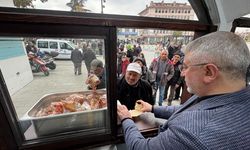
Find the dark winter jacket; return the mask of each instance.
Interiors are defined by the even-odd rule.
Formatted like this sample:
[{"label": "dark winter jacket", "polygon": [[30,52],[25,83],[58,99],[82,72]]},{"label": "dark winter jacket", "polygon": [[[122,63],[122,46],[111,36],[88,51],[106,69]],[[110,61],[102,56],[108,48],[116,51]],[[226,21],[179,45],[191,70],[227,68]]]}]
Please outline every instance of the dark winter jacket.
[{"label": "dark winter jacket", "polygon": [[152,95],[152,89],[150,85],[147,81],[140,79],[139,78],[138,85],[134,87],[129,85],[126,81],[124,75],[123,77],[118,79],[117,82],[118,91],[117,96],[118,96],[117,99],[118,100],[130,110],[133,110],[135,106],[136,101],[141,99],[146,102],[151,103],[149,104],[154,105],[154,101]]},{"label": "dark winter jacket", "polygon": [[181,65],[178,61],[178,63],[174,65],[174,76],[170,79],[169,84],[172,85],[176,85],[176,84],[180,85],[181,83],[181,74],[180,67],[181,69]]},{"label": "dark winter jacket", "polygon": [[76,49],[72,51],[71,54],[71,59],[73,63],[81,63],[82,61],[82,54],[80,50]]}]

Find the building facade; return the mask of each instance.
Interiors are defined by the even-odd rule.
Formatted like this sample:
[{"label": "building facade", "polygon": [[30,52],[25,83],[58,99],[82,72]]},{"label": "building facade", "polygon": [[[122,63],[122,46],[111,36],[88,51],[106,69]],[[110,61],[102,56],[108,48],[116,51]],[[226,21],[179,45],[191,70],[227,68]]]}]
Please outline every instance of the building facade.
[{"label": "building facade", "polygon": [[[187,20],[197,20],[197,18],[191,6],[187,3],[179,3],[175,2],[171,3],[165,3],[164,1],[157,3],[151,1],[150,6],[146,5],[146,8],[139,13],[139,16],[153,17],[160,18],[178,19]],[[193,32],[185,31],[178,31],[153,29],[149,30],[142,29],[140,30],[139,31],[139,38],[143,40],[144,42],[148,43],[165,42],[169,40],[180,40],[184,43],[187,43],[193,36]]]}]

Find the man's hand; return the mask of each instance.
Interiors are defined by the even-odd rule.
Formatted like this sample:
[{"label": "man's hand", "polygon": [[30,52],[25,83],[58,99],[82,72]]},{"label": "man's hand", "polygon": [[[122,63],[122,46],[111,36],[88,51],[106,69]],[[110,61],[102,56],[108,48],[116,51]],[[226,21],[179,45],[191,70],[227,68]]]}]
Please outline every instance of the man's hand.
[{"label": "man's hand", "polygon": [[131,114],[130,113],[125,105],[117,105],[117,113],[120,120],[122,120],[126,118],[132,118]]},{"label": "man's hand", "polygon": [[152,105],[148,103],[143,101],[144,100],[138,100],[137,103],[140,103],[142,107],[141,106],[141,111],[144,112],[151,112],[152,110]]}]

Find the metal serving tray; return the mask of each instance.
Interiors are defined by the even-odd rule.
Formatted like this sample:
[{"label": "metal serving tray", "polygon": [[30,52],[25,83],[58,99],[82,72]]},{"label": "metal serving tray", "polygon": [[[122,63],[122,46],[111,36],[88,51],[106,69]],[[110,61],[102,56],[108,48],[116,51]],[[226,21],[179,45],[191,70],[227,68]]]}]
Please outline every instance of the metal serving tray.
[{"label": "metal serving tray", "polygon": [[[89,94],[93,91],[83,91],[81,92],[57,93],[43,96],[30,110],[26,113],[25,118],[31,120],[35,130],[38,137],[41,136],[49,135],[75,130],[94,130],[103,129],[107,128],[107,108],[103,108],[99,109],[91,110],[76,112],[72,112],[54,115],[39,117],[35,116],[37,112],[38,111],[42,108],[46,107],[47,106],[52,102],[60,101],[60,100],[65,98],[71,95],[72,94]],[[106,90],[97,90],[97,93],[102,94],[106,94]]]}]

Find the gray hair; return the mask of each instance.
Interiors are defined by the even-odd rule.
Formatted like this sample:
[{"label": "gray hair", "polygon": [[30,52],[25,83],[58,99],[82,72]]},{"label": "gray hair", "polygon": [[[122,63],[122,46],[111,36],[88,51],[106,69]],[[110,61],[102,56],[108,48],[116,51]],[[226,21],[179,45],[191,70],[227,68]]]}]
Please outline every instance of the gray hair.
[{"label": "gray hair", "polygon": [[166,52],[167,55],[169,55],[169,54],[168,50],[167,50],[163,48],[162,48],[160,53]]},{"label": "gray hair", "polygon": [[245,41],[237,35],[233,33],[229,32],[222,31],[218,31],[201,37],[189,43],[185,48],[184,53],[186,54],[191,52],[191,56],[189,61],[193,63],[213,63],[218,66],[220,70],[226,73],[232,78],[235,79],[239,78],[243,78],[245,79],[248,66],[250,62],[250,53]]}]

